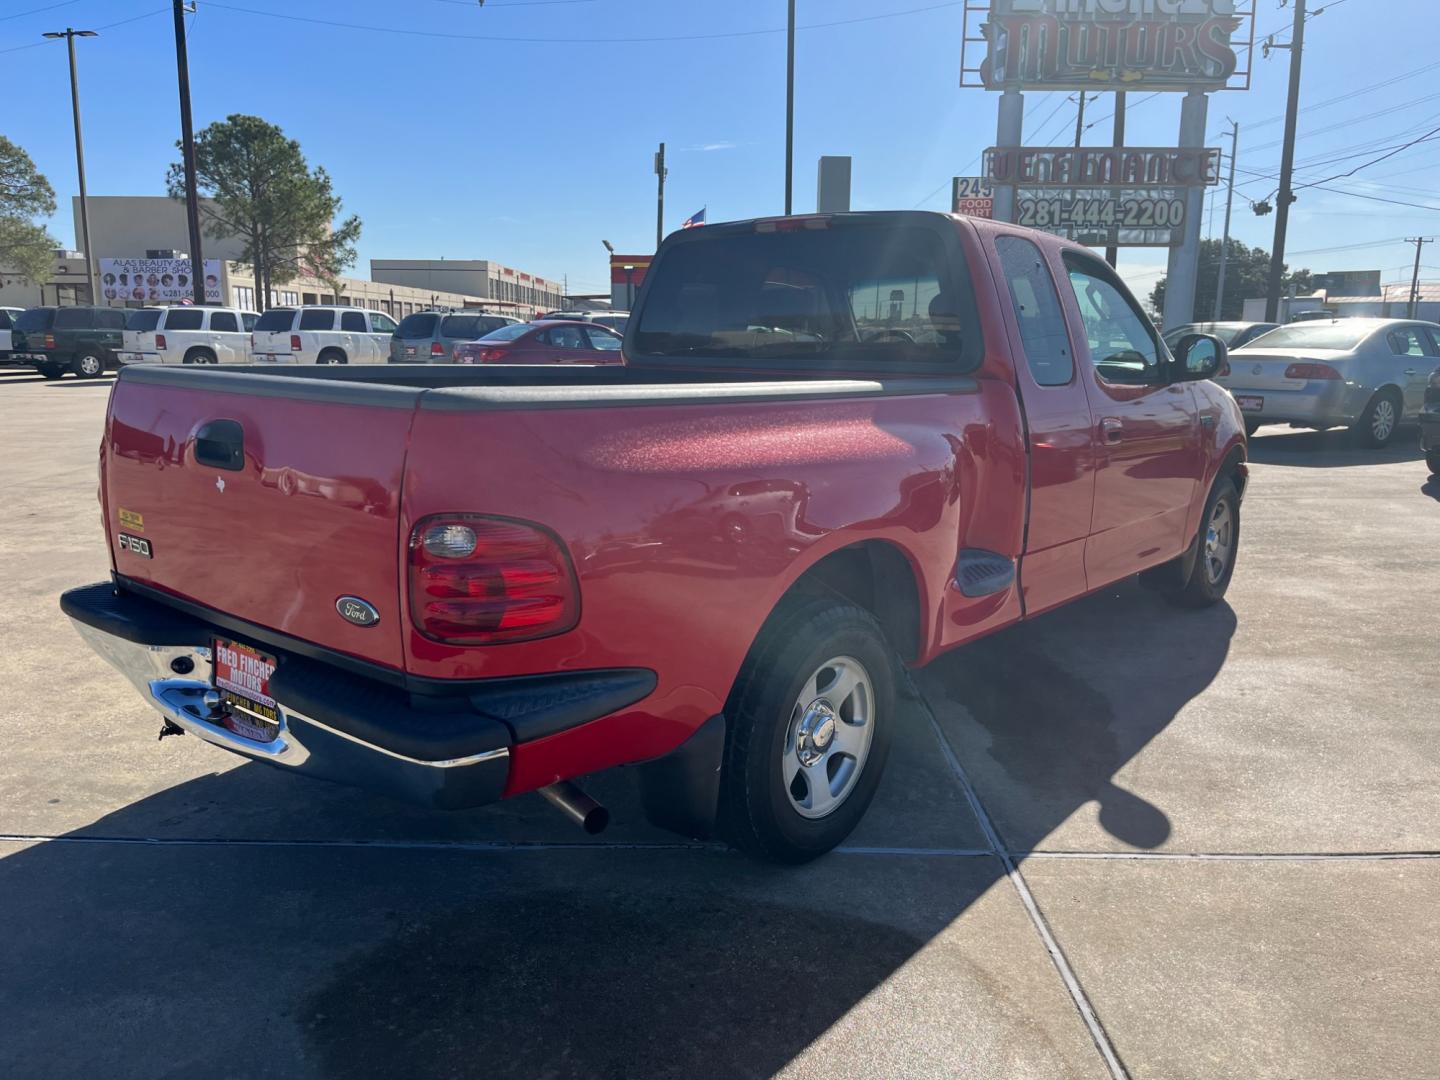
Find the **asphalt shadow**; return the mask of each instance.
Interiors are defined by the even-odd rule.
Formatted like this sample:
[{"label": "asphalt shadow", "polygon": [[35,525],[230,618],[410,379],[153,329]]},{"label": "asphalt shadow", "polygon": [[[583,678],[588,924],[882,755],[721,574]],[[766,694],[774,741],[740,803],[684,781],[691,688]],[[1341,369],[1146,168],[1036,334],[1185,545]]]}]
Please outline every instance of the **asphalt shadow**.
[{"label": "asphalt shadow", "polygon": [[1283,465],[1297,467],[1330,468],[1399,463],[1421,460],[1424,456],[1419,444],[1418,429],[1412,425],[1402,425],[1396,432],[1390,444],[1380,450],[1359,446],[1345,429],[1334,429],[1323,431],[1264,428],[1249,440],[1249,459],[1252,463]]},{"label": "asphalt shadow", "polygon": [[[0,890],[18,946],[0,953],[0,1075],[231,1075],[585,1077],[769,1077],[797,1058],[858,1006],[908,971],[1004,876],[999,859],[941,853],[925,858],[835,853],[799,870],[760,866],[728,851],[673,842],[567,850],[522,847],[528,836],[547,835],[553,812],[533,804],[546,824],[514,818],[506,852],[424,852],[427,815],[409,817],[412,844],[289,846],[325,801],[325,785],[276,782],[268,766],[247,764],[173,787],[104,816],[62,841],[27,846],[0,860]],[[1153,848],[1170,833],[1165,812],[1117,787],[1113,777],[1207,684],[1224,661],[1235,622],[1227,607],[1193,617],[1134,587],[1081,602],[1088,619],[1056,613],[953,653],[924,671],[917,683],[985,798],[1029,809],[1004,819],[1009,844],[1032,844],[1087,802],[1100,801],[1104,826],[1129,844]],[[972,942],[999,954],[983,965],[960,948],[933,984],[949,1004],[915,1020],[946,1054],[959,1037],[945,1028],[958,1009],[998,1009],[984,1024],[1039,1024],[1017,981],[1034,938],[1026,926],[1019,945]],[[200,805],[216,818],[268,815],[268,838],[188,844],[172,830],[164,844],[101,839],[145,836]],[[944,761],[923,701],[911,699],[921,718],[904,729],[912,757]],[[911,847],[924,799],[892,815],[872,843]],[[1134,689],[1136,634],[1149,657],[1183,653],[1189,660]],[[889,771],[882,786],[921,784],[921,772]],[[355,808],[380,820],[394,804],[366,797]],[[886,1032],[843,1034],[882,1054]],[[1045,1052],[1046,1039],[1030,1028],[1023,1039]]]}]

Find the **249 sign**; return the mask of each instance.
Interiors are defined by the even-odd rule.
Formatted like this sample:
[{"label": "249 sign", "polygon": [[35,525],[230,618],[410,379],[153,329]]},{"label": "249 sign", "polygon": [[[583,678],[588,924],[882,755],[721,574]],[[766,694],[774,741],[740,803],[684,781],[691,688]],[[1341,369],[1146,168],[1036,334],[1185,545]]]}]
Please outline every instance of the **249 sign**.
[{"label": "249 sign", "polygon": [[1186,202],[1180,199],[1117,196],[1065,199],[1056,197],[1044,198],[1022,197],[1017,200],[1018,225],[1042,229],[1060,227],[1150,229],[1176,228],[1184,224]]}]

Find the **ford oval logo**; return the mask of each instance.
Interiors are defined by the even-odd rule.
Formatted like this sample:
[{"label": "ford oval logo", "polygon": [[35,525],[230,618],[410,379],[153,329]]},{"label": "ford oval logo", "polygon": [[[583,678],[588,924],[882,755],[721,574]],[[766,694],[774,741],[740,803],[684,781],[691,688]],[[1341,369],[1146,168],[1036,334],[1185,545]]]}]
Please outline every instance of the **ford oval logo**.
[{"label": "ford oval logo", "polygon": [[368,602],[360,598],[352,596],[342,596],[336,602],[336,608],[341,617],[352,624],[363,627],[369,627],[378,623],[380,616],[376,608]]}]

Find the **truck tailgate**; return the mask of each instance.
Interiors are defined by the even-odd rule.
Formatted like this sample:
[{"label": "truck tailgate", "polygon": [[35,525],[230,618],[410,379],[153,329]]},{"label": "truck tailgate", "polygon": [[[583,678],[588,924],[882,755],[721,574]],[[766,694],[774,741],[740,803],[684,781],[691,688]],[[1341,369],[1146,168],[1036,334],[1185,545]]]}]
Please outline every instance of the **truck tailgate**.
[{"label": "truck tailgate", "polygon": [[[128,579],[308,642],[399,669],[403,667],[399,587],[399,499],[416,390],[306,386],[276,377],[204,372],[203,382],[176,370],[131,368],[114,388],[103,456],[106,527],[117,573]],[[340,597],[359,597],[380,613],[373,626],[355,625],[337,612]],[[120,533],[141,537],[148,545],[120,544]],[[240,453],[227,464],[225,454],[238,440]]]}]

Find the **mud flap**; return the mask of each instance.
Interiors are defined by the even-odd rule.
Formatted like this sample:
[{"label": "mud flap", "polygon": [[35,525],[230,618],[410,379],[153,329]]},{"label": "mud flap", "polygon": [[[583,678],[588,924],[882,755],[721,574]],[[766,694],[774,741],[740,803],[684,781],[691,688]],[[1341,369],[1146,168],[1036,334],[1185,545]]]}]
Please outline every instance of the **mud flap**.
[{"label": "mud flap", "polygon": [[667,756],[639,765],[642,805],[647,820],[658,827],[695,839],[709,839],[715,832],[725,741],[726,724],[724,714],[717,714],[706,721],[678,748]]}]

